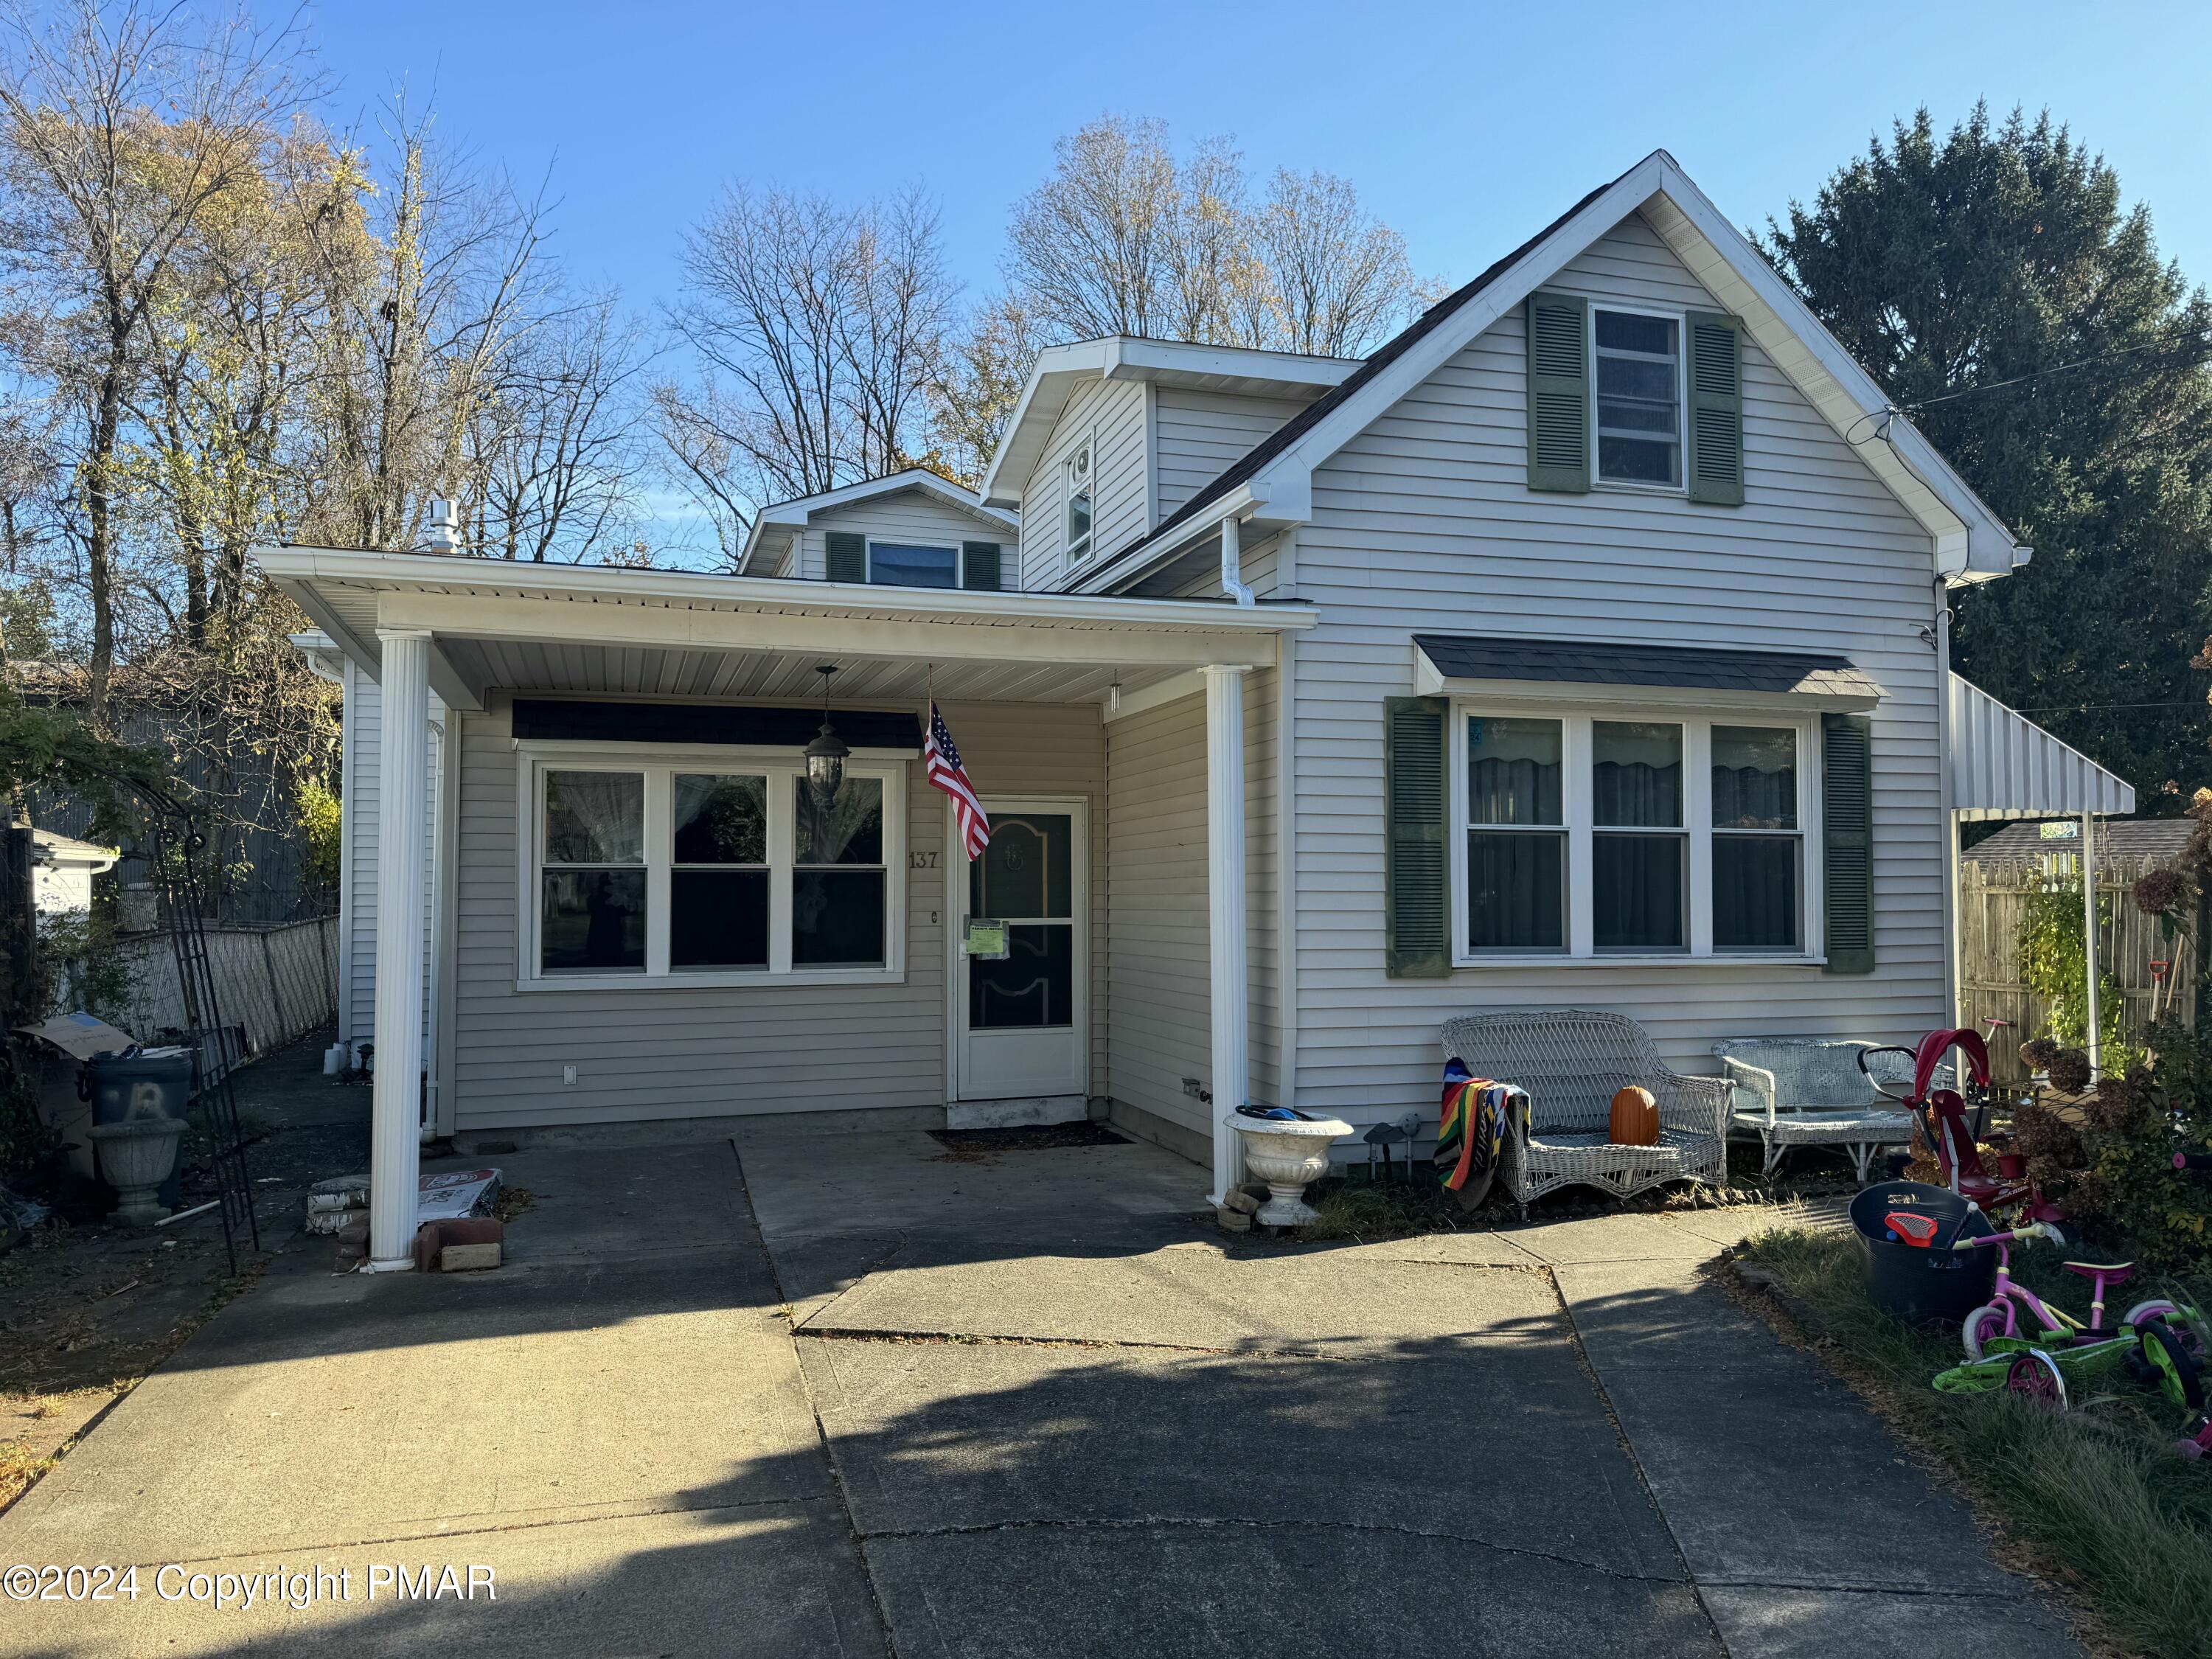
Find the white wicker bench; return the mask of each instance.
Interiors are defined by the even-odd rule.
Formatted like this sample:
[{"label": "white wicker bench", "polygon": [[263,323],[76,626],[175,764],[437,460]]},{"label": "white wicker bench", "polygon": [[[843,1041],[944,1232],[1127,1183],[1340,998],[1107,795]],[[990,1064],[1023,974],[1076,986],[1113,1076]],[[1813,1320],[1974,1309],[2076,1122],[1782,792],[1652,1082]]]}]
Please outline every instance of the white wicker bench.
[{"label": "white wicker bench", "polygon": [[[1762,1144],[1764,1171],[1771,1177],[1791,1146],[1842,1146],[1852,1156],[1859,1182],[1866,1183],[1872,1158],[1882,1146],[1908,1145],[1915,1125],[1909,1111],[1876,1090],[1857,1064],[1857,1054],[1877,1045],[1844,1039],[1763,1038],[1722,1039],[1712,1046],[1733,1089],[1732,1121],[1739,1128],[1757,1132]],[[1913,1067],[1911,1058],[1893,1052],[1869,1054],[1868,1064],[1875,1076],[1898,1091],[1909,1091]]]},{"label": "white wicker bench", "polygon": [[[1532,1102],[1529,1127],[1508,1149],[1500,1176],[1523,1213],[1533,1199],[1571,1183],[1595,1186],[1622,1197],[1674,1181],[1718,1182],[1724,1173],[1728,1082],[1721,1078],[1678,1075],[1661,1061],[1647,1032],[1626,1017],[1591,1010],[1473,1014],[1448,1021],[1441,1032],[1445,1056],[1459,1056],[1475,1075],[1521,1086]],[[1609,1140],[1610,1104],[1618,1091],[1631,1085],[1649,1089],[1657,1102],[1661,1136],[1655,1146],[1623,1146]]]}]

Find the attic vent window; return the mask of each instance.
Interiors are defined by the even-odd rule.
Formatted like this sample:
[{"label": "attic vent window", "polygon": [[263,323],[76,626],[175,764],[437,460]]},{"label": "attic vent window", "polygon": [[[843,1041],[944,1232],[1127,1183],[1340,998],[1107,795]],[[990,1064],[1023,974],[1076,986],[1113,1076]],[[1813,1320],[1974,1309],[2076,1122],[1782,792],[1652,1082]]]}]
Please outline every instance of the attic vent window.
[{"label": "attic vent window", "polygon": [[1086,439],[1064,462],[1066,555],[1071,563],[1088,555],[1091,543],[1093,450],[1091,441]]},{"label": "attic vent window", "polygon": [[1597,477],[1602,482],[1680,489],[1682,485],[1680,322],[1677,318],[1592,308],[1596,386],[1595,409]]}]

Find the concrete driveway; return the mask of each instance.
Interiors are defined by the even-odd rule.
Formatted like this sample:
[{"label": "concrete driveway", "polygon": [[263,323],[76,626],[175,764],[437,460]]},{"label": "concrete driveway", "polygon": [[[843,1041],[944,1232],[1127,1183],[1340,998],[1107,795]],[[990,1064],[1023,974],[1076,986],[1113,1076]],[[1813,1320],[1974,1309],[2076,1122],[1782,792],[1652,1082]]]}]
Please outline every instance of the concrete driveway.
[{"label": "concrete driveway", "polygon": [[[973,1155],[897,1133],[528,1152],[496,1160],[539,1201],[511,1231],[510,1266],[472,1277],[331,1278],[320,1244],[214,1320],[0,1522],[0,1564],[140,1563],[137,1601],[0,1604],[0,1651],[42,1654],[417,1653],[1014,1656],[1712,1655],[2077,1655],[2063,1626],[1992,1561],[1972,1520],[1845,1391],[1702,1284],[1698,1268],[1734,1236],[1741,1212],[1595,1219],[1359,1248],[1234,1243],[1194,1218],[1203,1172],[1143,1144]],[[239,1608],[161,1598],[151,1575],[166,1562],[197,1574],[349,1571],[351,1599]],[[407,1599],[391,1570],[454,1565],[456,1586],[441,1597]],[[463,1596],[470,1566],[490,1571],[499,1600]]]}]

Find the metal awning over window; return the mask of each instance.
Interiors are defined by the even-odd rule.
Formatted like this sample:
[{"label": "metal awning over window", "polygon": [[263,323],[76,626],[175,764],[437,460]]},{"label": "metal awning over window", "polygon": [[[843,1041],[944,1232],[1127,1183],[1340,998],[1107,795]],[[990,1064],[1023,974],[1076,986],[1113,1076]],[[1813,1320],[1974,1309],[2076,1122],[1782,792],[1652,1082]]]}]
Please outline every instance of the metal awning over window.
[{"label": "metal awning over window", "polygon": [[1968,820],[2130,815],[2136,809],[2133,787],[1954,672],[1949,678],[1949,769],[1953,811]]},{"label": "metal awning over window", "polygon": [[1539,695],[1557,699],[1695,702],[1703,706],[1808,704],[1834,711],[1872,708],[1884,694],[1882,687],[1846,658],[1831,654],[1468,635],[1414,635],[1417,688],[1424,694],[1494,692],[1524,699]]}]

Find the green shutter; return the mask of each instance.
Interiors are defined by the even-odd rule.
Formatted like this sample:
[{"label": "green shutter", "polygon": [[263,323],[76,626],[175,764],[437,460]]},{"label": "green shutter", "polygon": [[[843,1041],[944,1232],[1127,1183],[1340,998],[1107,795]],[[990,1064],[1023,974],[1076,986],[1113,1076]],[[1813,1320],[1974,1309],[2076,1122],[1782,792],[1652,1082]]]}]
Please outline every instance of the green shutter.
[{"label": "green shutter", "polygon": [[1695,502],[1731,506],[1744,503],[1740,323],[1729,316],[1692,311],[1687,315],[1689,383],[1689,421],[1686,465],[1689,498]]},{"label": "green shutter", "polygon": [[1446,826],[1446,704],[1442,698],[1396,697],[1385,700],[1386,759],[1384,788],[1386,818],[1385,902],[1387,973],[1397,978],[1443,978],[1450,970]]},{"label": "green shutter", "polygon": [[866,539],[862,534],[845,532],[828,532],[825,536],[828,580],[834,582],[865,583],[866,580]]},{"label": "green shutter", "polygon": [[1870,755],[1871,720],[1864,714],[1826,714],[1822,720],[1824,895],[1826,972],[1838,974],[1869,974],[1875,969]]},{"label": "green shutter", "polygon": [[1589,381],[1586,301],[1578,296],[1540,292],[1530,295],[1527,303],[1528,484],[1533,489],[1586,493],[1591,487]]},{"label": "green shutter", "polygon": [[999,544],[964,541],[962,544],[963,586],[970,590],[999,591],[1001,587],[1001,549]]}]

